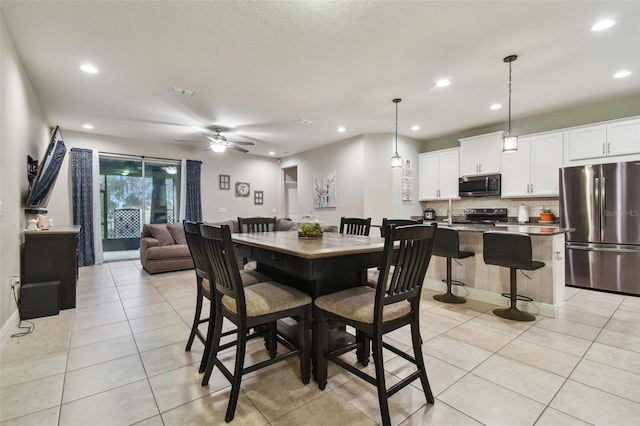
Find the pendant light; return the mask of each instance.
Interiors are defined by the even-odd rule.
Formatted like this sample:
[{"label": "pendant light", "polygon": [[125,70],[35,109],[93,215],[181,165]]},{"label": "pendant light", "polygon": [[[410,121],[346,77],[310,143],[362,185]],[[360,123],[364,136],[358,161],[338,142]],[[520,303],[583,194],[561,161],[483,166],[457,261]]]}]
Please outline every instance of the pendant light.
[{"label": "pendant light", "polygon": [[401,100],[400,97],[392,100],[395,104],[396,110],[395,133],[395,152],[391,159],[391,168],[400,168],[402,164],[400,154],[399,156],[397,147],[398,141],[398,104]]},{"label": "pendant light", "polygon": [[517,59],[517,55],[509,55],[503,59],[504,62],[509,64],[509,85],[508,100],[509,104],[508,113],[508,131],[503,132],[502,143],[502,152],[513,152],[517,151],[518,147],[518,137],[512,133],[511,124],[511,98],[512,90],[511,86],[512,82],[512,62]]}]

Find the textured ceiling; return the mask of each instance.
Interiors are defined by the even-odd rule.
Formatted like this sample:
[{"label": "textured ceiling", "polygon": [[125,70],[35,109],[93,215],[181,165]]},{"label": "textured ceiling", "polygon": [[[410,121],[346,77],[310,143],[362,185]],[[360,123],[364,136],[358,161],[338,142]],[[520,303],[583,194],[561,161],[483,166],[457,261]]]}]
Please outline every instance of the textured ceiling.
[{"label": "textured ceiling", "polygon": [[[207,141],[201,134],[214,124],[225,127],[228,139],[256,142],[250,151],[261,156],[273,151],[282,156],[365,133],[393,132],[395,117],[393,98],[399,97],[399,133],[420,139],[507,121],[507,66],[501,59],[508,54],[520,55],[513,65],[513,119],[517,119],[557,109],[640,92],[640,2],[636,1],[436,1],[208,2],[77,1],[73,2],[1,1],[3,18],[50,123],[82,132],[81,124],[91,122],[99,134],[182,144],[198,151]],[[618,22],[610,29],[596,34],[590,31],[591,24],[606,16]],[[82,62],[92,62],[101,70],[97,75],[84,74],[77,69]],[[169,93],[170,86],[196,91],[194,97],[182,97]],[[616,80],[610,77],[623,67],[633,72],[629,78]],[[451,86],[436,89],[435,81],[444,77],[451,79]],[[502,110],[490,111],[489,105],[496,102],[506,105]],[[313,120],[312,126],[297,123],[301,118]],[[409,130],[414,123],[422,127],[418,132]],[[341,125],[347,129],[342,135],[335,130]],[[200,141],[192,144],[175,140],[180,139]]]}]

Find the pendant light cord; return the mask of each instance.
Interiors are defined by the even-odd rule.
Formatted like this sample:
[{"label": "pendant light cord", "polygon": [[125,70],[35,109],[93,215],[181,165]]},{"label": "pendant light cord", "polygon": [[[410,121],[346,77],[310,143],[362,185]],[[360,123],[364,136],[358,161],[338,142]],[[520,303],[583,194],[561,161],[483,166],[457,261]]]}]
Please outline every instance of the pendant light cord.
[{"label": "pendant light cord", "polygon": [[511,133],[511,105],[512,85],[512,61],[509,61],[509,83],[508,100],[509,104],[508,106],[509,112],[508,110],[509,118],[508,132]]},{"label": "pendant light cord", "polygon": [[397,138],[398,130],[397,132],[398,126],[398,102],[395,102],[396,109],[395,124],[395,153],[397,153]]}]

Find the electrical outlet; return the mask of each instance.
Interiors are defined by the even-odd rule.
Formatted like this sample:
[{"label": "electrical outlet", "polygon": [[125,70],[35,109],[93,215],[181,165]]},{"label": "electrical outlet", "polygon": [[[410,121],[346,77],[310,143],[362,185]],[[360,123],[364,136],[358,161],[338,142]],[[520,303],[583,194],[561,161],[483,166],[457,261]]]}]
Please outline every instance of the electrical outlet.
[{"label": "electrical outlet", "polygon": [[20,277],[18,274],[14,274],[11,278],[11,286],[12,288],[19,287],[21,283]]}]

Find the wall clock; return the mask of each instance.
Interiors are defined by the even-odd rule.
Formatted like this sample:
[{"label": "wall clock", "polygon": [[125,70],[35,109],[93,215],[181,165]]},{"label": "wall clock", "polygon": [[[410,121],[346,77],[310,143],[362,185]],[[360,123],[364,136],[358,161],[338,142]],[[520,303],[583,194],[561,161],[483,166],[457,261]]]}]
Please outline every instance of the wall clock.
[{"label": "wall clock", "polygon": [[235,185],[235,195],[238,197],[248,197],[250,193],[250,184],[245,182],[236,182]]}]

